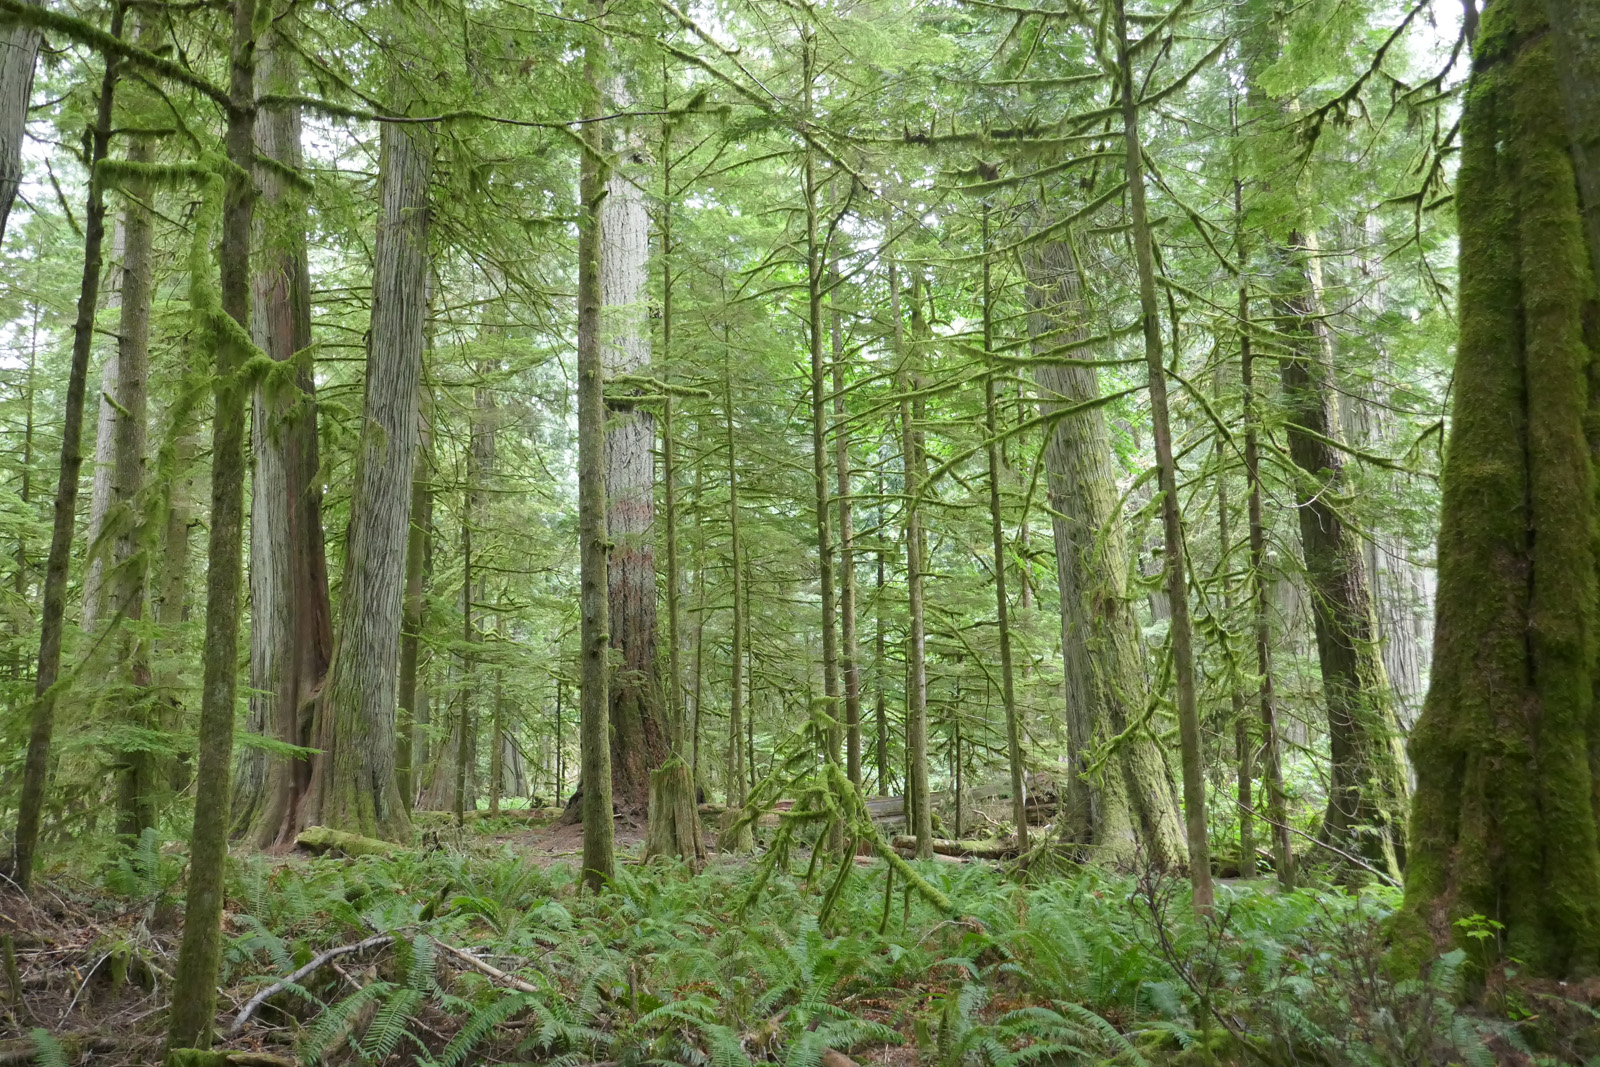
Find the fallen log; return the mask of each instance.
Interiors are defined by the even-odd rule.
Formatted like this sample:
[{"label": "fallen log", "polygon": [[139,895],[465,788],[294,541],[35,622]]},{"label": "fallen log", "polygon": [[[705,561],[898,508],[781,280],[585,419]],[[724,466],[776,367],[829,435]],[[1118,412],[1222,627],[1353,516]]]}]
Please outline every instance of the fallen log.
[{"label": "fallen log", "polygon": [[316,853],[336,851],[350,857],[371,856],[391,856],[397,851],[403,851],[403,845],[319,826],[305,828],[295,839],[295,846]]},{"label": "fallen log", "polygon": [[[1015,841],[994,839],[980,840],[953,840],[935,838],[932,843],[934,853],[941,856],[997,860],[1016,857],[1019,853]],[[909,835],[895,835],[893,845],[897,850],[914,852],[916,847],[916,837]]]}]

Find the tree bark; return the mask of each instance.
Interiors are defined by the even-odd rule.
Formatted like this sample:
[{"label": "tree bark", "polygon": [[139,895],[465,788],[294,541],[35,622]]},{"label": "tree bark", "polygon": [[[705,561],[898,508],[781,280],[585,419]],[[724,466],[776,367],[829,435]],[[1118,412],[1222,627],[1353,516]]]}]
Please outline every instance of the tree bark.
[{"label": "tree bark", "polygon": [[[1465,99],[1457,205],[1460,240],[1460,333],[1449,443],[1443,468],[1437,623],[1430,690],[1410,743],[1418,781],[1411,816],[1404,904],[1393,932],[1397,965],[1422,968],[1453,941],[1486,966],[1496,954],[1533,973],[1554,978],[1594,973],[1600,961],[1600,721],[1596,713],[1597,550],[1593,538],[1596,504],[1594,393],[1596,262],[1586,245],[1576,163],[1556,99],[1561,68],[1541,0],[1496,0],[1484,11]],[[1455,920],[1477,915],[1504,925],[1481,944]]]},{"label": "tree bark", "polygon": [[399,727],[396,776],[402,799],[409,809],[415,800],[418,783],[414,767],[427,765],[427,749],[418,750],[417,735],[427,727],[427,690],[419,681],[421,637],[425,619],[425,602],[432,520],[431,437],[427,420],[422,418],[420,430],[420,455],[413,474],[406,560],[406,589],[403,609],[398,694]]},{"label": "tree bark", "polygon": [[[277,364],[295,362],[292,387],[271,378],[255,387],[252,405],[251,606],[252,604],[250,729],[301,749],[315,747],[317,733],[312,714],[332,657],[332,620],[321,509],[322,500],[315,380],[308,350],[312,342],[309,277],[305,233],[305,204],[282,175],[261,167],[256,178],[261,192],[259,238],[262,248],[253,282],[254,333],[257,345]],[[312,785],[312,759],[273,754],[258,748],[243,753],[235,792],[234,831],[262,848],[289,845],[306,825],[306,801]],[[256,123],[256,147],[261,155],[297,172],[301,165],[301,116],[297,106],[262,108]],[[273,30],[261,43],[258,77],[263,93],[294,93],[298,84],[292,50]]]},{"label": "tree bark", "polygon": [[[985,431],[987,438],[989,504],[993,552],[993,570],[997,611],[996,617],[1001,671],[1001,682],[1007,737],[1007,751],[1011,783],[1013,821],[1019,850],[1026,852],[1028,848],[1025,777],[1018,710],[1016,706],[1007,587],[1008,552],[1004,529],[1001,492],[1002,474],[995,379],[998,369],[991,369],[985,377]],[[993,358],[994,336],[989,206],[984,204],[982,225],[983,251],[982,314],[985,359]],[[958,789],[956,837],[960,837],[960,806]]]},{"label": "tree bark", "polygon": [[[120,717],[131,726],[156,732],[161,724],[151,715],[149,647],[132,632],[143,618],[146,591],[145,510],[141,497],[145,479],[154,216],[149,203],[154,191],[150,182],[134,178],[124,181],[123,245],[118,336],[116,405],[119,410],[114,433],[111,525],[107,532],[112,538],[109,607],[113,617],[128,625],[121,634],[115,668]],[[134,746],[117,754],[117,833],[134,837],[156,824],[156,754],[149,746]],[[148,164],[154,155],[150,143],[136,136],[126,153],[129,163]],[[148,47],[150,17],[144,17],[136,37]]]},{"label": "tree bark", "polygon": [[841,316],[834,294],[840,281],[835,271],[830,276],[831,385],[834,393],[833,414],[835,421],[835,475],[837,483],[838,534],[839,552],[838,612],[840,621],[840,671],[843,690],[846,768],[849,780],[858,786],[863,785],[861,706],[861,684],[857,629],[857,601],[854,540],[851,441],[848,424],[848,409],[844,395],[846,354]]},{"label": "tree bark", "polygon": [[434,138],[428,125],[384,123],[381,130],[380,211],[373,269],[373,298],[364,403],[364,421],[358,446],[335,654],[319,700],[317,748],[307,823],[399,841],[410,832],[410,820],[394,778],[397,673],[413,466],[418,444],[419,400],[429,261],[429,190]]},{"label": "tree bark", "polygon": [[[50,548],[46,567],[40,622],[40,648],[35,680],[35,692],[14,845],[12,877],[24,891],[29,890],[48,777],[57,683],[61,661],[66,596],[82,457],[81,444],[84,397],[101,273],[105,214],[103,185],[93,169],[107,154],[119,67],[117,59],[107,56],[89,146],[90,178],[84,226],[84,264],[80,285],[62,431],[61,453]],[[111,34],[121,37],[125,9],[120,0],[112,7]]]},{"label": "tree bark", "polygon": [[1143,151],[1138,122],[1138,104],[1124,0],[1115,0],[1115,14],[1130,220],[1137,264],[1154,440],[1163,513],[1165,582],[1170,612],[1169,634],[1176,686],[1188,861],[1194,909],[1202,918],[1211,915],[1214,901],[1208,846],[1204,763],[1195,688],[1195,674],[1185,572],[1185,552],[1169,418],[1164,361],[1154,271],[1152,235],[1146,214]]},{"label": "tree bark", "polygon": [[748,852],[755,846],[750,823],[738,820],[748,796],[745,761],[743,715],[744,678],[743,670],[747,622],[743,573],[743,548],[741,540],[731,381],[733,371],[731,361],[725,368],[724,386],[725,443],[729,493],[730,569],[732,585],[732,625],[730,667],[730,688],[727,757],[727,824],[719,841],[719,850],[731,852]]},{"label": "tree bark", "polygon": [[[36,61],[41,39],[41,32],[34,26],[9,20],[0,20],[0,241],[3,241],[10,211],[16,197],[23,170],[21,156]],[[39,0],[27,0],[37,7]]]},{"label": "tree bark", "polygon": [[579,189],[581,204],[578,227],[577,382],[581,647],[580,793],[583,828],[582,877],[587,888],[597,892],[614,876],[613,778],[610,739],[608,579],[606,416],[604,390],[605,360],[602,345],[602,208],[607,195],[605,157],[597,121],[602,112],[607,43],[601,23],[605,12],[601,0],[594,0],[594,22],[583,51],[586,86],[583,114],[588,121],[582,127]]},{"label": "tree bark", "polygon": [[1321,837],[1340,850],[1355,852],[1398,877],[1404,865],[1405,845],[1400,825],[1408,795],[1399,732],[1381,656],[1359,536],[1348,528],[1341,512],[1347,498],[1337,392],[1333,378],[1331,342],[1322,312],[1320,271],[1314,239],[1292,239],[1273,300],[1285,351],[1280,360],[1290,457],[1302,473],[1297,488],[1297,510],[1329,726],[1331,784]]},{"label": "tree bark", "polygon": [[[1101,398],[1098,374],[1093,367],[1040,362],[1034,372],[1046,413],[1058,416],[1048,433],[1043,462],[1055,544],[1062,622],[1066,717],[1070,759],[1064,806],[1068,837],[1089,846],[1096,858],[1111,867],[1130,867],[1141,856],[1159,868],[1181,865],[1186,851],[1171,769],[1160,747],[1147,737],[1130,737],[1115,751],[1099,776],[1088,773],[1090,756],[1127,730],[1143,710],[1136,702],[1149,686],[1142,665],[1138,628],[1127,583],[1130,562],[1106,418],[1100,406],[1068,411]],[[1067,241],[1044,241],[1022,258],[1027,281],[1028,325],[1035,359],[1045,359],[1054,349],[1075,360],[1093,358],[1093,349],[1070,347],[1088,337],[1077,262]]]},{"label": "tree bark", "polygon": [[254,166],[256,0],[236,0],[233,11],[228,118],[225,142],[228,161],[218,253],[221,313],[233,322],[210,320],[199,324],[216,342],[212,460],[212,499],[208,548],[206,626],[195,799],[183,936],[173,983],[167,1035],[167,1048],[209,1048],[213,1033],[225,887],[229,793],[237,683],[238,631],[241,612],[245,397],[239,372],[249,355],[251,233],[255,197],[250,175]]},{"label": "tree bark", "polygon": [[[607,568],[611,647],[621,653],[610,689],[612,796],[619,808],[641,817],[647,813],[651,770],[666,761],[672,751],[657,663],[657,582],[654,545],[655,417],[649,409],[627,404],[608,405],[605,434],[607,523],[610,546]],[[606,377],[648,374],[652,354],[648,312],[649,219],[643,191],[634,178],[647,161],[642,139],[629,130],[618,138],[616,168],[610,172],[599,210],[602,356]],[[609,81],[608,106],[625,111],[632,103],[620,76]]]},{"label": "tree bark", "polygon": [[[916,859],[931,859],[933,835],[929,797],[926,702],[927,698],[923,544],[918,503],[922,479],[922,466],[911,395],[917,381],[915,341],[909,348],[904,342],[898,264],[891,258],[887,266],[896,371],[904,482],[903,529],[907,557],[908,623],[907,740],[907,791],[910,810],[909,828],[917,840]],[[921,303],[920,279],[913,275],[912,299],[914,311]]]}]

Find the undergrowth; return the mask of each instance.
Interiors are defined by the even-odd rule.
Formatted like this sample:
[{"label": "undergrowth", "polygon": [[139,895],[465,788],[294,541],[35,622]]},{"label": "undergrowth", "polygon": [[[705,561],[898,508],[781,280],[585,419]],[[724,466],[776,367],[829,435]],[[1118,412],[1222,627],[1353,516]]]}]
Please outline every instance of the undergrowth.
[{"label": "undergrowth", "polygon": [[[1383,890],[1274,892],[1256,885],[1220,887],[1217,921],[1195,922],[1182,883],[1155,873],[1125,878],[1086,868],[1040,885],[1023,885],[982,864],[920,863],[917,870],[951,900],[953,911],[938,911],[894,882],[886,895],[884,864],[861,865],[840,887],[777,872],[752,900],[748,862],[715,861],[698,875],[682,865],[624,866],[608,892],[581,894],[571,866],[540,867],[505,849],[293,862],[251,857],[235,866],[226,930],[221,1031],[229,1047],[264,1049],[306,1063],[456,1065],[496,1063],[733,1066],[750,1063],[842,1067],[837,1057],[938,1067],[1022,1067],[1077,1064],[1447,1065],[1600,1063],[1581,1028],[1550,1026],[1551,1018],[1600,1020],[1590,1007],[1566,997],[1560,1011],[1472,1013],[1456,1008],[1464,960],[1457,954],[1438,960],[1427,980],[1393,981],[1382,970],[1384,921],[1398,900]],[[121,912],[144,923],[172,892],[179,861],[146,840],[104,868],[104,889],[124,901]],[[39,1062],[56,1062],[63,1045],[43,1029],[34,1039]],[[276,982],[279,986],[235,1028],[245,1003]],[[815,916],[829,891],[839,894],[823,929]],[[350,946],[294,980],[282,981],[332,950]]]}]

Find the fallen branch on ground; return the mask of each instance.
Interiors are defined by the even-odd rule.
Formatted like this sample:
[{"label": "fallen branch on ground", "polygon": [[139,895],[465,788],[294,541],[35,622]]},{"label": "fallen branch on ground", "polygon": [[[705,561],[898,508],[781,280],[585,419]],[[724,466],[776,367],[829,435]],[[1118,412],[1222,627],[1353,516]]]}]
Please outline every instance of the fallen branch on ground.
[{"label": "fallen branch on ground", "polygon": [[338,957],[390,944],[395,939],[390,935],[379,935],[354,944],[341,946],[325,951],[291,974],[256,993],[242,1008],[227,1032],[229,1038],[236,1037],[257,1009],[270,997],[305,978]]}]

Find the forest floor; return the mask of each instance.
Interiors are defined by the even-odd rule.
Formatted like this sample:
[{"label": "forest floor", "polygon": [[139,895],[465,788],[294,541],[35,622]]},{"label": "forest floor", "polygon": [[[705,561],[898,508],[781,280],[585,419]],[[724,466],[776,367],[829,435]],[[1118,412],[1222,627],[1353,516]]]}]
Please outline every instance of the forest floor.
[{"label": "forest floor", "polygon": [[[361,858],[236,855],[231,874],[218,1019],[219,1043],[236,1067],[325,1064],[448,1066],[526,1063],[595,1067],[883,1064],[887,1067],[1052,1067],[1056,1064],[1519,1064],[1600,1065],[1600,985],[1532,984],[1496,968],[1484,984],[1463,953],[1444,957],[1425,979],[1391,980],[1382,969],[1384,921],[1397,901],[1389,890],[1276,892],[1254,883],[1222,886],[1218,922],[1195,923],[1181,881],[1155,872],[1121,876],[1070,864],[1024,885],[995,863],[942,861],[916,867],[950,902],[946,911],[890,882],[880,860],[808,872],[803,850],[788,873],[757,857],[713,857],[699,874],[678,863],[639,864],[640,828],[618,820],[619,876],[602,895],[580,893],[575,873],[582,832],[545,811],[476,819],[463,832],[436,815],[422,820],[424,848]],[[180,931],[183,853],[151,836],[84,871],[53,870],[32,899],[0,894],[0,932],[6,957],[0,1064],[156,1064]],[[1467,989],[1480,989],[1471,1010],[1456,1007]]]}]

